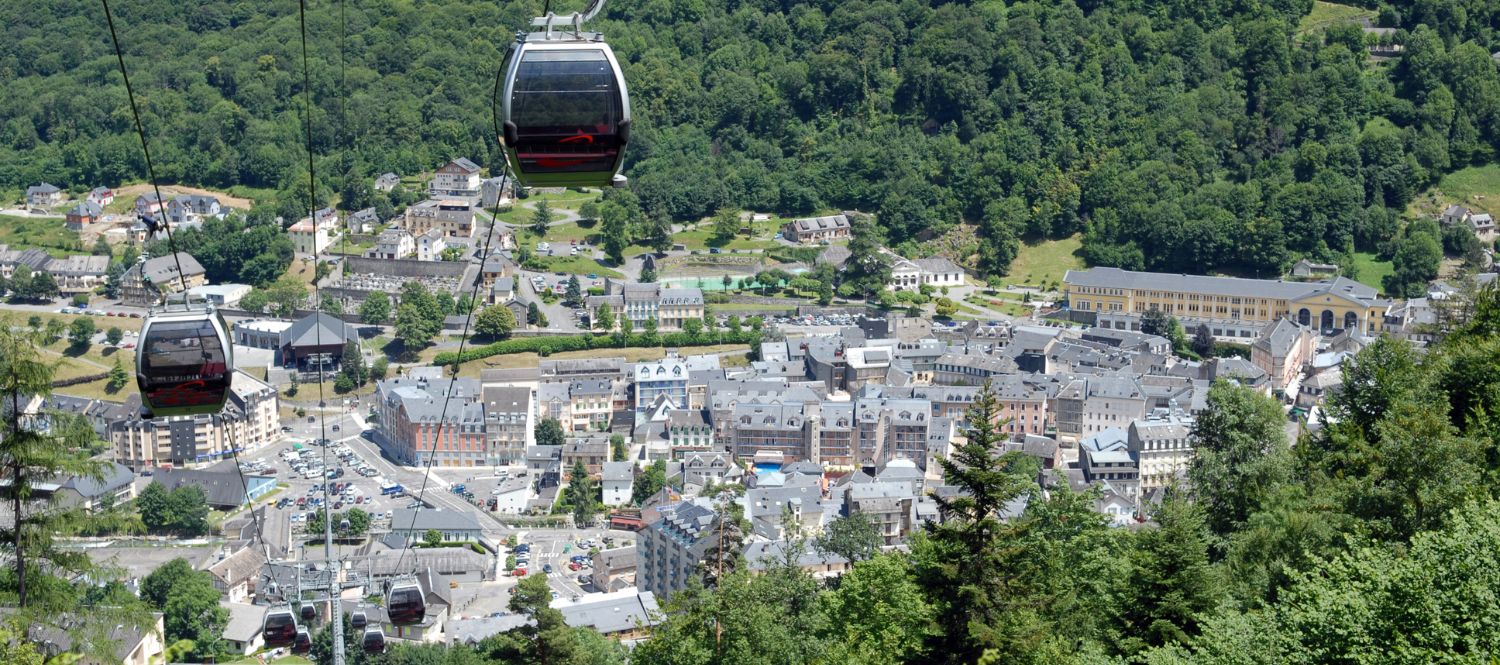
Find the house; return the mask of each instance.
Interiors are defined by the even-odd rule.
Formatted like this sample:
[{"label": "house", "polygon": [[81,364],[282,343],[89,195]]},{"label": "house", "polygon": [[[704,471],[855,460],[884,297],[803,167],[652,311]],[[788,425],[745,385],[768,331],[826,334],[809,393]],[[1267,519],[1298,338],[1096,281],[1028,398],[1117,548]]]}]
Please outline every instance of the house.
[{"label": "house", "polygon": [[525,512],[529,503],[535,496],[529,478],[512,478],[501,483],[492,494],[493,512],[508,514],[521,514]]},{"label": "house", "polygon": [[250,543],[246,544],[228,555],[221,553],[221,557],[208,565],[205,570],[211,575],[213,584],[231,603],[248,602],[256,590],[256,584],[260,576],[261,570],[267,561],[262,549]]},{"label": "house", "polygon": [[229,616],[221,636],[229,650],[242,656],[250,656],[264,647],[263,631],[265,616],[269,606],[265,605],[256,605],[234,602],[221,601],[219,605],[228,612]]},{"label": "house", "polygon": [[782,230],[783,238],[789,241],[799,243],[814,243],[825,242],[849,237],[851,232],[851,225],[848,212],[836,215],[810,218],[796,219],[784,225]]},{"label": "house", "polygon": [[39,249],[11,250],[5,245],[0,245],[0,276],[10,280],[19,266],[26,265],[33,273],[44,271],[54,260],[46,251]]},{"label": "house", "polygon": [[375,247],[366,254],[368,258],[395,260],[409,258],[415,251],[415,242],[412,235],[403,228],[393,228],[382,232],[377,238]]},{"label": "house", "polygon": [[130,469],[116,462],[111,461],[105,464],[102,477],[96,479],[82,476],[74,476],[62,482],[57,491],[62,503],[67,506],[79,507],[89,511],[99,510],[131,500],[135,497],[134,476]]},{"label": "house", "polygon": [[691,581],[699,576],[699,565],[714,543],[714,539],[709,537],[715,530],[719,517],[708,500],[702,498],[656,507],[657,515],[639,533],[638,549],[637,586],[644,591],[649,591],[660,597],[666,597],[679,590],[686,588]]},{"label": "house", "polygon": [[608,434],[597,434],[568,440],[562,447],[562,455],[561,460],[562,472],[565,477],[571,474],[576,464],[582,463],[591,479],[597,480],[601,478],[604,466],[609,459],[611,452]]},{"label": "house", "polygon": [[422,261],[436,261],[441,260],[443,252],[448,246],[445,240],[445,236],[442,230],[433,227],[416,238],[415,245],[416,259]]},{"label": "house", "polygon": [[894,291],[918,291],[921,285],[926,284],[936,288],[959,286],[964,285],[964,273],[957,265],[945,257],[937,256],[912,260],[890,254],[893,258],[891,277],[886,287]]},{"label": "house", "polygon": [[101,207],[110,205],[115,199],[116,195],[114,190],[104,186],[100,186],[91,190],[87,196],[87,200]]},{"label": "house", "polygon": [[483,539],[482,527],[472,513],[436,509],[416,510],[405,508],[394,509],[390,528],[393,533],[420,542],[431,529],[439,532],[444,542],[477,542]]},{"label": "house", "polygon": [[400,184],[400,177],[393,173],[388,172],[376,177],[374,181],[374,189],[383,192],[391,192],[396,186]]},{"label": "house", "polygon": [[368,234],[373,233],[375,229],[379,228],[381,221],[374,207],[369,207],[349,214],[347,221],[347,228],[349,233],[358,234]]},{"label": "house", "polygon": [[1455,204],[1450,204],[1439,214],[1439,221],[1442,226],[1450,226],[1465,223],[1471,212],[1467,207]]},{"label": "house", "polygon": [[1473,213],[1468,218],[1467,222],[1472,230],[1481,242],[1488,243],[1494,242],[1496,235],[1496,225],[1491,214],[1487,213]]},{"label": "house", "polygon": [[484,179],[481,185],[481,205],[487,208],[510,203],[506,193],[510,186],[509,182],[504,176]]},{"label": "house", "polygon": [[287,228],[287,233],[292,241],[295,253],[306,255],[316,255],[321,253],[331,245],[332,241],[326,228],[313,222],[307,218]]},{"label": "house", "polygon": [[84,200],[77,204],[66,213],[66,228],[77,231],[102,221],[103,211],[100,205],[90,200]]},{"label": "house", "polygon": [[637,568],[637,546],[630,546],[601,550],[593,554],[591,582],[595,589],[606,593],[616,591],[625,586],[634,586]]},{"label": "house", "polygon": [[205,284],[205,270],[194,257],[184,252],[180,252],[170,255],[145,259],[128,269],[121,277],[120,288],[121,303],[129,306],[144,307],[157,304],[162,295],[181,292],[181,291]]},{"label": "house", "polygon": [[634,463],[626,461],[606,462],[602,465],[602,492],[603,502],[605,506],[613,507],[624,506],[630,503],[632,496],[633,483],[636,469]]},{"label": "house", "polygon": [[176,468],[159,470],[152,477],[152,482],[169,491],[185,486],[197,486],[203,490],[208,505],[212,508],[223,510],[234,510],[267,494],[276,489],[276,478],[272,476],[245,475],[242,485],[241,476],[233,467],[233,462],[202,470]]},{"label": "house", "polygon": [[139,196],[136,200],[134,207],[135,213],[139,216],[155,217],[162,211],[162,204],[155,192],[148,192]]},{"label": "house", "polygon": [[566,624],[571,627],[589,629],[613,640],[628,643],[648,638],[652,627],[659,623],[663,616],[654,594],[648,591],[639,592],[634,589],[626,589],[621,591],[600,596],[592,595],[580,600],[558,598],[552,602],[552,607],[560,611]]},{"label": "house", "polygon": [[97,255],[74,255],[63,258],[53,258],[45,264],[44,270],[52,275],[62,295],[66,297],[81,293],[92,293],[96,288],[105,284],[109,268],[110,257]]},{"label": "house", "polygon": [[1292,275],[1299,278],[1326,277],[1333,277],[1338,275],[1339,268],[1336,264],[1316,263],[1304,258],[1295,263],[1292,268]]},{"label": "house", "polygon": [[26,191],[26,200],[29,205],[38,207],[55,205],[63,201],[63,193],[59,188],[46,182],[28,187]]},{"label": "house", "polygon": [[[816,579],[822,580],[840,576],[851,567],[851,563],[842,556],[831,552],[821,552],[815,547],[804,546],[797,555],[796,566]],[[792,546],[787,540],[754,541],[746,544],[743,552],[748,568],[752,574],[760,574],[783,565],[788,559],[788,548]]]},{"label": "house", "polygon": [[172,225],[193,224],[200,223],[207,218],[212,217],[223,219],[224,213],[221,204],[217,198],[212,196],[192,194],[174,196],[168,203],[166,214],[167,222]]},{"label": "house", "polygon": [[429,194],[433,197],[447,196],[456,197],[478,197],[481,193],[480,167],[468,159],[461,157],[452,160],[437,170],[429,184]]},{"label": "house", "polygon": [[87,621],[73,615],[52,616],[46,623],[33,623],[27,626],[25,640],[37,646],[42,655],[50,662],[68,662],[77,665],[158,665],[165,662],[164,615],[155,612],[148,614],[152,622],[144,625],[117,624],[111,629],[104,629],[99,637],[111,646],[110,658],[102,660],[91,656],[82,656],[77,659],[58,657],[75,651],[74,640],[81,636],[95,637],[95,632],[89,629]]}]

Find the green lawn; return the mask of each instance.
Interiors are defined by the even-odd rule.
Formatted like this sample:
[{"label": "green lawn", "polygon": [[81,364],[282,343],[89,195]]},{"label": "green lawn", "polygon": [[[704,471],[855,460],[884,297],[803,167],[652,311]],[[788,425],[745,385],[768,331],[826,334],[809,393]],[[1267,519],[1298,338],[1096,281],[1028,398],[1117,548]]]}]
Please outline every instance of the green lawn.
[{"label": "green lawn", "polygon": [[1438,200],[1436,214],[1449,203],[1458,203],[1471,209],[1500,215],[1500,164],[1489,164],[1481,166],[1469,167],[1448,174],[1442,178],[1432,193],[1436,195]]},{"label": "green lawn", "polygon": [[6,244],[12,249],[40,248],[55,256],[62,256],[87,253],[76,233],[65,228],[65,220],[60,218],[35,218],[12,216],[0,216],[0,244]]},{"label": "green lawn", "polygon": [[1069,270],[1081,270],[1086,267],[1082,259],[1078,254],[1081,247],[1081,235],[1076,235],[1069,238],[1023,243],[1005,278],[1006,284],[1022,284],[1036,286],[1048,281],[1056,288],[1060,286],[1064,274]]},{"label": "green lawn", "polygon": [[[242,185],[235,185],[227,189],[228,193],[235,197],[249,199],[257,203],[268,202],[274,200],[276,193],[275,188],[259,188]],[[134,200],[130,201],[133,205]]]},{"label": "green lawn", "polygon": [[604,266],[600,261],[586,256],[540,256],[535,258],[542,263],[544,272],[560,272],[578,275],[596,274],[601,277],[623,278],[622,273]]},{"label": "green lawn", "polygon": [[1297,35],[1305,37],[1317,32],[1321,32],[1332,26],[1340,23],[1351,22],[1364,17],[1373,18],[1377,15],[1377,11],[1356,7],[1326,2],[1319,0],[1314,2],[1312,10],[1298,24]]},{"label": "green lawn", "polygon": [[1383,278],[1393,272],[1393,264],[1388,261],[1380,261],[1374,253],[1356,252],[1354,256],[1354,264],[1357,271],[1357,281],[1370,286],[1378,290],[1382,289]]},{"label": "green lawn", "polygon": [[584,193],[569,190],[558,193],[549,193],[533,194],[525,199],[513,200],[509,210],[497,216],[499,220],[514,225],[530,225],[535,210],[525,206],[534,204],[546,200],[554,213],[554,220],[562,218],[557,214],[561,209],[577,212],[584,203],[597,199],[602,195],[595,191]]},{"label": "green lawn", "polygon": [[545,236],[538,236],[525,227],[518,229],[517,236],[517,244],[534,247],[537,242],[546,241],[554,246],[554,251],[561,249],[561,245],[568,245],[571,241],[597,243],[595,236],[598,232],[598,224],[595,220],[582,225],[575,222],[549,227]]},{"label": "green lawn", "polygon": [[796,309],[795,305],[778,305],[747,303],[723,303],[706,305],[716,314],[725,314],[739,312],[756,312],[779,311],[790,312]]},{"label": "green lawn", "polygon": [[700,225],[699,228],[684,231],[673,234],[673,244],[682,244],[689,250],[707,250],[711,248],[734,250],[762,250],[779,246],[767,235],[764,240],[759,236],[752,238],[747,238],[742,235],[737,235],[726,241],[720,239],[715,236],[712,228],[706,225]]},{"label": "green lawn", "polygon": [[[548,357],[550,360],[624,357],[627,362],[638,362],[658,359],[665,357],[666,351],[663,347],[631,347],[627,348],[599,348],[586,350],[555,353]],[[541,359],[537,353],[517,353],[494,356],[465,363],[460,368],[460,377],[478,377],[482,370],[496,368],[513,368],[536,367]],[[691,348],[691,352],[696,355],[729,352],[741,353],[748,352],[750,346],[741,344],[722,344]]]}]

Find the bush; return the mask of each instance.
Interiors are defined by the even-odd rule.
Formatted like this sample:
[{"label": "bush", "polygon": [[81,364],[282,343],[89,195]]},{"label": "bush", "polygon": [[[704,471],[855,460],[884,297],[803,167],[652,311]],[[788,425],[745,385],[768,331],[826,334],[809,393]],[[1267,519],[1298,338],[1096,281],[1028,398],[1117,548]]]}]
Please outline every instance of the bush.
[{"label": "bush", "polygon": [[719,331],[714,334],[701,334],[695,337],[682,332],[658,334],[654,343],[648,341],[651,336],[646,333],[631,334],[623,345],[617,343],[615,335],[575,335],[509,339],[465,350],[461,360],[456,352],[444,352],[437,354],[433,362],[434,366],[450,365],[503,354],[524,353],[553,353],[588,350],[598,348],[643,347],[691,347],[726,343],[753,344],[759,341],[759,334],[751,330],[742,330],[737,333]]}]

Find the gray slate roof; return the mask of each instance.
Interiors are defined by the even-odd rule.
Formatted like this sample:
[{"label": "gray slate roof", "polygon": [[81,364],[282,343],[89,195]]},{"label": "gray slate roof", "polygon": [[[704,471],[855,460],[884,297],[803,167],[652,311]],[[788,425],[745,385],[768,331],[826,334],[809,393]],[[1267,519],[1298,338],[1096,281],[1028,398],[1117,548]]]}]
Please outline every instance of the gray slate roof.
[{"label": "gray slate roof", "polygon": [[1378,298],[1375,289],[1344,277],[1322,282],[1299,282],[1129,271],[1107,267],[1098,267],[1085,270],[1069,270],[1063,280],[1070,286],[1170,291],[1238,297],[1267,298],[1293,300],[1319,293],[1336,293],[1345,297],[1373,304],[1385,303]]},{"label": "gray slate roof", "polygon": [[321,312],[317,312],[295,322],[282,335],[283,344],[288,344],[295,347],[342,344],[348,341],[358,341],[358,334],[354,327],[335,316]]},{"label": "gray slate roof", "polygon": [[185,252],[177,252],[175,256],[167,255],[148,259],[143,263],[131,268],[134,270],[140,270],[144,277],[154,284],[160,285],[179,279],[178,264],[180,262],[182,273],[188,277],[204,274],[205,270],[195,258]]}]

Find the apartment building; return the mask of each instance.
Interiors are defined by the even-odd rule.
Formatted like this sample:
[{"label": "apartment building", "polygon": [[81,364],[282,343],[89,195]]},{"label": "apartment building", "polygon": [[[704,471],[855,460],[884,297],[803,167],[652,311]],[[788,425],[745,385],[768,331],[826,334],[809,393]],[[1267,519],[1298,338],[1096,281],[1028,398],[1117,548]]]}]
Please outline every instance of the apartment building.
[{"label": "apartment building", "polygon": [[445,237],[460,238],[473,238],[475,213],[472,205],[464,200],[426,200],[407,208],[402,225],[415,238],[419,238],[429,231],[436,229]]},{"label": "apartment building", "polygon": [[635,364],[630,372],[634,380],[636,397],[634,406],[635,412],[643,412],[649,409],[660,399],[669,401],[674,408],[684,408],[687,404],[688,383],[690,378],[687,363],[677,356],[670,356],[659,360]]},{"label": "apartment building", "polygon": [[715,541],[710,536],[718,522],[718,515],[706,499],[696,499],[658,507],[659,519],[649,523],[639,532],[637,578],[638,588],[664,598],[686,587],[689,581],[700,576],[699,566]]},{"label": "apartment building", "polygon": [[602,306],[607,306],[616,320],[629,319],[636,332],[646,329],[648,322],[654,322],[659,331],[677,331],[682,329],[683,322],[689,319],[702,319],[705,309],[702,290],[694,288],[664,288],[657,283],[637,284],[632,283],[622,284],[609,282],[606,295],[590,296],[587,300],[588,311],[592,313]]},{"label": "apartment building", "polygon": [[476,197],[481,195],[482,185],[479,166],[467,158],[460,157],[452,160],[435,171],[433,178],[429,184],[429,194],[433,197]]},{"label": "apartment building", "polygon": [[1133,421],[1144,417],[1148,398],[1134,375],[1108,375],[1077,378],[1067,381],[1060,389],[1055,399],[1056,408],[1055,419],[1058,436],[1073,441],[1092,436],[1110,428],[1123,428]]},{"label": "apartment building", "polygon": [[526,448],[535,443],[534,430],[535,426],[534,411],[531,404],[532,392],[528,387],[486,386],[481,389],[485,416],[485,434],[487,445],[487,456],[492,464],[524,464]]},{"label": "apartment building", "polygon": [[479,380],[463,378],[455,379],[418,377],[395,379],[379,382],[376,389],[376,406],[382,445],[393,459],[412,465],[432,464],[441,466],[470,467],[498,464],[489,457],[490,446],[486,433],[486,417]]},{"label": "apartment building", "polygon": [[1138,463],[1141,492],[1146,493],[1171,485],[1178,474],[1185,472],[1192,459],[1193,451],[1191,437],[1194,421],[1192,417],[1165,409],[1156,409],[1145,418],[1132,422],[1128,430],[1127,448],[1135,457]]},{"label": "apartment building", "polygon": [[233,452],[255,450],[279,440],[281,427],[278,392],[274,387],[238,369],[233,374],[229,399],[223,411],[211,415],[141,418],[139,396],[132,396],[125,405],[132,416],[110,422],[106,431],[117,461],[135,471],[168,464],[178,466],[212,462],[231,456]]},{"label": "apartment building", "polygon": [[1316,350],[1316,337],[1312,330],[1283,318],[1266,328],[1251,346],[1251,362],[1267,374],[1273,391],[1280,392],[1298,382],[1302,369],[1310,363]]}]

